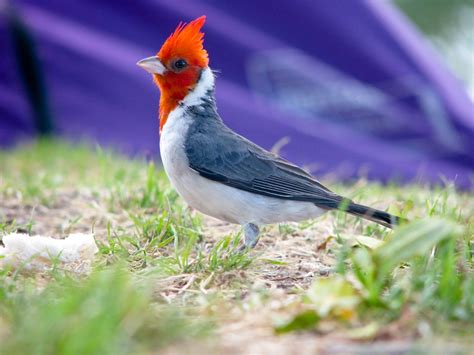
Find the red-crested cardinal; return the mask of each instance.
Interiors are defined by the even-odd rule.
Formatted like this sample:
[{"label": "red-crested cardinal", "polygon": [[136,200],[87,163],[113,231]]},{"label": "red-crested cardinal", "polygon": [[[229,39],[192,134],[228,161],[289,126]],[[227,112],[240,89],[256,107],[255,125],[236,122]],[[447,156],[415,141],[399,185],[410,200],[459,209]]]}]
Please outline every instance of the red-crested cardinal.
[{"label": "red-crested cardinal", "polygon": [[348,213],[368,219],[390,228],[399,222],[399,218],[388,213],[357,204],[332,192],[304,170],[256,145],[233,131],[224,124],[217,111],[215,96],[215,78],[209,66],[208,52],[202,47],[204,34],[200,31],[206,19],[202,16],[186,25],[181,23],[165,42],[157,54],[139,61],[138,65],[153,75],[154,81],[161,91],[160,104],[160,150],[163,166],[172,184],[187,203],[203,213],[228,222],[242,225],[244,232],[244,247],[254,247],[258,243],[260,225],[314,218],[329,210],[341,209]]}]

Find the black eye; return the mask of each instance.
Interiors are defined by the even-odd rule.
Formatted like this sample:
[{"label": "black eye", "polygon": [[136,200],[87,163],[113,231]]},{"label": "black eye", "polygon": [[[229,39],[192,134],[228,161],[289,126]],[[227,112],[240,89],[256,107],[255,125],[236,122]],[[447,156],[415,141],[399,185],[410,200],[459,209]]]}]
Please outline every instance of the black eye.
[{"label": "black eye", "polygon": [[187,62],[183,59],[177,59],[173,64],[173,68],[178,71],[181,70],[187,66]]}]

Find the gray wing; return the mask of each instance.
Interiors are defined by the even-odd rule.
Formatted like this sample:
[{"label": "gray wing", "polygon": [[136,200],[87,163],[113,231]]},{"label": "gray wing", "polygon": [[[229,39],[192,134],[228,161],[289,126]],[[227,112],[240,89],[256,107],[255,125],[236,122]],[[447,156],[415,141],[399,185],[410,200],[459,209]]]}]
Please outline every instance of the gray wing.
[{"label": "gray wing", "polygon": [[325,187],[304,170],[269,152],[233,132],[223,124],[219,124],[219,128],[211,127],[200,127],[189,132],[185,147],[190,167],[204,177],[235,188],[258,194],[281,199],[312,202],[321,208],[330,209],[338,208],[343,198]]}]

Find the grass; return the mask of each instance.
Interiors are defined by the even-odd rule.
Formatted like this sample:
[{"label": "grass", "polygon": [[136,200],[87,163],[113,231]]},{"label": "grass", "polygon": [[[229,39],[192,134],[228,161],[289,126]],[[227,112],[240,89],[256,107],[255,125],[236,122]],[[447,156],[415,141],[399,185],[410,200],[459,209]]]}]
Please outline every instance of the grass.
[{"label": "grass", "polygon": [[336,191],[362,202],[402,215],[413,222],[392,231],[338,212],[333,212],[313,221],[264,227],[261,241],[255,251],[239,254],[240,228],[220,223],[187,208],[167,182],[166,176],[155,164],[138,159],[130,160],[109,151],[54,141],[42,141],[0,153],[0,236],[16,231],[64,237],[73,232],[93,232],[100,250],[89,274],[77,275],[56,265],[48,272],[33,275],[17,270],[0,270],[0,354],[27,353],[43,354],[58,353],[153,353],[158,351],[222,353],[254,352],[263,349],[291,353],[295,340],[309,349],[314,343],[330,352],[335,337],[348,346],[367,346],[374,341],[397,341],[410,349],[420,343],[440,348],[439,342],[468,346],[469,336],[474,330],[474,197],[447,184],[443,187],[380,185],[361,180],[351,186],[330,184]]},{"label": "grass", "polygon": [[76,279],[62,275],[55,275],[54,281],[49,282],[45,289],[38,291],[35,285],[24,279],[8,280],[9,283],[16,282],[21,289],[4,289],[0,298],[2,319],[8,328],[3,337],[1,348],[3,354],[109,354],[132,353],[138,351],[152,351],[178,339],[185,339],[205,335],[211,328],[209,323],[200,323],[184,317],[182,311],[154,303],[150,294],[149,286],[132,279],[131,274],[121,267],[112,267],[107,269],[97,270],[88,279]]}]

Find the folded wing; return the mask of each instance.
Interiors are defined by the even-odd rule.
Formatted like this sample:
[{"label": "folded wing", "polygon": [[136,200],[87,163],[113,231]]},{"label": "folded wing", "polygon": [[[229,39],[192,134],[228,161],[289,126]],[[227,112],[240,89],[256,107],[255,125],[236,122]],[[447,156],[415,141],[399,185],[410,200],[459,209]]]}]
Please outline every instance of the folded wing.
[{"label": "folded wing", "polygon": [[261,148],[244,138],[230,131],[226,126],[222,125],[220,129],[210,131],[201,129],[190,133],[186,142],[186,152],[190,167],[204,177],[224,184],[233,187],[253,193],[281,199],[312,202],[321,208],[330,209],[338,208],[344,198],[330,191],[305,171],[283,159]]}]

